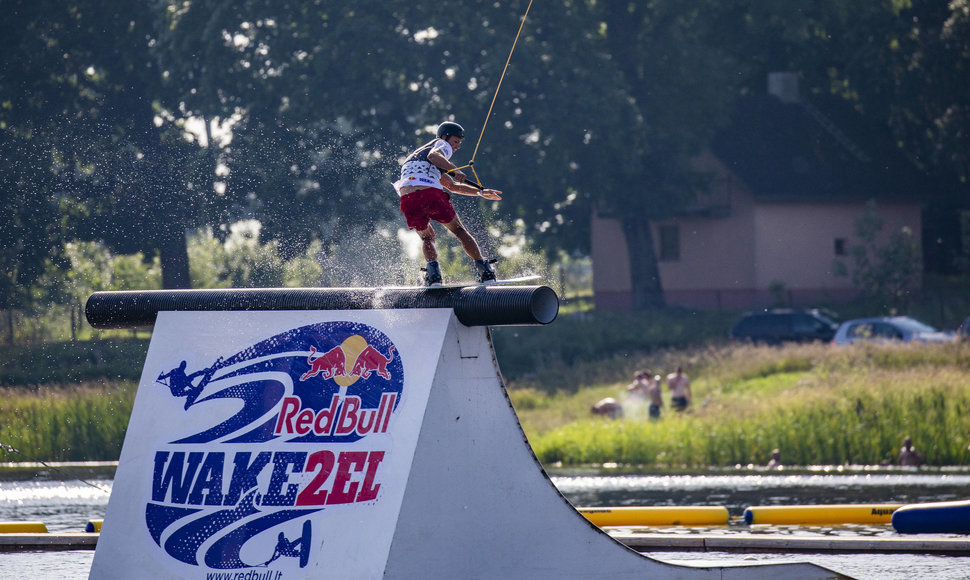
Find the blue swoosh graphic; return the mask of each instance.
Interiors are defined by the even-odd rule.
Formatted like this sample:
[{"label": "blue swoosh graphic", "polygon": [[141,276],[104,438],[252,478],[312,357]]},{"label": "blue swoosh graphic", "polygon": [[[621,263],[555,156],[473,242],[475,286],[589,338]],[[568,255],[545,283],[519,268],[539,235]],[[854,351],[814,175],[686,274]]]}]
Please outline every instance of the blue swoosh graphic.
[{"label": "blue swoosh graphic", "polygon": [[[256,519],[235,529],[215,542],[205,554],[205,566],[216,569],[231,569],[254,566],[254,564],[247,564],[240,559],[239,553],[244,543],[254,536],[281,523],[312,514],[321,509],[287,509],[278,511]],[[310,549],[307,545],[302,549]]]},{"label": "blue swoosh graphic", "polygon": [[243,402],[243,409],[228,419],[217,425],[200,433],[174,441],[175,444],[190,443],[208,443],[248,426],[265,414],[266,410],[276,405],[282,398],[285,392],[285,386],[277,380],[261,380],[232,386],[195,402],[196,405],[210,400],[223,399],[237,399]]},{"label": "blue swoosh graphic", "polygon": [[171,534],[165,542],[164,548],[166,552],[174,558],[187,564],[198,565],[197,553],[201,544],[221,530],[240,520],[260,512],[253,504],[257,491],[253,490],[241,500],[235,508],[217,511],[188,523]]}]

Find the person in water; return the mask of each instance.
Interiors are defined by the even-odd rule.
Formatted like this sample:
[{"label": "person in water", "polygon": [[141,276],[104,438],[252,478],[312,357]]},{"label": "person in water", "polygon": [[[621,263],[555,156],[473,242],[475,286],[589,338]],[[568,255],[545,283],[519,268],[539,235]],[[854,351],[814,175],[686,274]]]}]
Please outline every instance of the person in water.
[{"label": "person in water", "polygon": [[917,467],[923,464],[925,461],[924,457],[913,447],[912,439],[908,436],[903,439],[903,445],[900,450],[898,456],[898,464],[901,466],[913,466]]}]

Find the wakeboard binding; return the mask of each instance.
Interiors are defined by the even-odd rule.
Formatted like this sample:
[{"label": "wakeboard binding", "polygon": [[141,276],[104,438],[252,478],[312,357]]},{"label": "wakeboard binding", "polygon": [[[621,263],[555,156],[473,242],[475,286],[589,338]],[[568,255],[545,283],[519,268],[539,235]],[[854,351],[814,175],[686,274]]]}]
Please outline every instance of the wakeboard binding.
[{"label": "wakeboard binding", "polygon": [[421,269],[425,272],[424,277],[424,285],[428,287],[439,286],[442,284],[442,279],[440,267],[437,261],[428,261],[426,267]]},{"label": "wakeboard binding", "polygon": [[475,261],[477,272],[477,282],[484,284],[496,281],[496,275],[491,265],[498,260],[492,259],[482,259]]}]

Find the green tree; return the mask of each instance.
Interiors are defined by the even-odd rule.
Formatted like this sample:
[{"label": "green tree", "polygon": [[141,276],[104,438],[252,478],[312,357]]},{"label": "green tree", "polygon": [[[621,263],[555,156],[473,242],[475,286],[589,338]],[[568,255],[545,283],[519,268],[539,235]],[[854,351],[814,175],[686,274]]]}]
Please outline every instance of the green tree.
[{"label": "green tree", "polygon": [[16,130],[4,125],[4,121],[0,120],[0,156],[5,166],[0,183],[0,199],[6,215],[0,222],[0,310],[25,308],[30,302],[29,290],[42,275],[49,260],[61,261],[60,251],[63,232],[59,218],[59,208],[56,199],[58,191],[57,182],[52,172],[37,169],[51,162],[49,154],[27,130]]},{"label": "green tree", "polygon": [[[262,236],[280,240],[283,256],[298,254],[312,238],[322,239],[324,250],[341,244],[355,228],[374,232],[386,219],[401,223],[391,187],[400,157],[431,136],[429,130],[446,117],[460,120],[470,130],[466,148],[455,158],[460,164],[470,159],[478,135],[487,128],[476,166],[486,184],[508,191],[508,201],[479,207],[475,202],[464,202],[472,227],[491,219],[510,230],[520,221],[553,255],[557,247],[588,249],[589,205],[611,179],[617,165],[626,166],[636,159],[620,137],[635,112],[622,85],[610,80],[615,73],[593,5],[570,2],[534,14],[518,42],[513,61],[488,123],[483,123],[525,8],[468,1],[453,8],[462,18],[444,17],[436,6],[396,1],[353,4],[249,1],[244,3],[213,0],[186,5],[170,3],[170,24],[160,38],[160,47],[185,47],[212,60],[201,67],[184,58],[164,62],[167,77],[182,79],[178,108],[199,117],[234,119],[232,143],[219,153],[228,173],[225,179],[227,200],[263,222]],[[361,31],[373,34],[361,43]]]},{"label": "green tree", "polygon": [[[218,162],[226,169],[222,182],[227,202],[236,208],[237,217],[258,217],[263,238],[281,240],[281,254],[286,257],[298,256],[314,238],[328,245],[356,227],[372,229],[380,220],[394,215],[396,202],[387,182],[395,161],[388,151],[388,137],[402,133],[409,103],[416,103],[404,81],[408,37],[402,33],[401,13],[407,13],[404,3],[368,1],[351,5],[336,3],[209,0],[187,4],[168,1],[168,24],[159,42],[168,52],[162,64],[167,75],[180,89],[168,108],[201,118],[232,122],[232,142],[218,151]],[[183,57],[187,54],[205,55],[201,65]]]},{"label": "green tree", "polygon": [[[71,1],[52,5],[12,0],[0,26],[0,151],[7,162],[0,191],[14,215],[0,229],[7,243],[0,256],[10,266],[1,282],[6,305],[17,303],[16,288],[35,279],[47,255],[56,256],[64,239],[105,240],[115,252],[160,255],[165,287],[185,286],[190,282],[185,230],[207,225],[221,244],[239,219],[259,219],[261,246],[274,239],[283,264],[310,251],[330,261],[363,240],[382,249],[388,224],[402,224],[390,186],[400,156],[430,136],[429,129],[447,117],[465,123],[470,135],[455,161],[468,162],[484,129],[474,168],[485,184],[507,191],[503,203],[460,202],[469,225],[481,232],[485,221],[504,231],[519,230],[548,254],[588,250],[590,213],[595,209],[620,217],[629,245],[636,308],[652,308],[664,302],[648,223],[673,215],[706,188],[706,178],[691,171],[690,162],[726,121],[739,94],[762,90],[767,71],[798,70],[809,93],[836,93],[852,101],[865,114],[892,125],[902,146],[929,169],[945,167],[954,175],[966,168],[966,75],[959,74],[967,61],[967,0],[955,0],[946,6],[895,0],[796,0],[782,8],[768,1],[686,4],[663,0],[603,3],[568,0],[533,5],[490,117],[485,119],[526,5],[463,1],[443,13],[438,5],[393,0],[346,3],[301,0]],[[277,284],[288,276],[274,265],[261,279]]]},{"label": "green tree", "polygon": [[954,258],[961,253],[958,214],[970,204],[967,187],[970,147],[970,101],[970,74],[970,11],[966,1],[939,2],[838,0],[797,0],[781,10],[773,2],[759,2],[746,9],[750,14],[742,27],[726,27],[743,33],[734,38],[739,53],[757,68],[746,89],[758,90],[766,73],[773,70],[797,71],[802,79],[803,93],[810,99],[818,95],[835,95],[844,99],[866,117],[867,124],[886,128],[888,143],[903,153],[912,163],[925,172],[927,209],[924,213],[923,233],[935,243],[925,245],[926,266],[946,273],[954,270]]},{"label": "green tree", "polygon": [[217,239],[209,228],[201,229],[189,236],[188,248],[190,259],[193,286],[203,288],[250,287],[283,286],[298,287],[319,286],[323,277],[323,270],[317,258],[321,250],[320,241],[311,242],[304,254],[285,261],[280,254],[280,245],[275,239],[262,244],[259,240],[260,223],[255,220],[245,220],[229,225],[230,232],[224,241]]},{"label": "green tree", "polygon": [[[4,7],[4,16],[0,21],[0,157],[3,161],[0,177],[0,199],[5,213],[0,228],[0,309],[22,308],[28,305],[30,298],[29,288],[44,274],[48,258],[58,259],[63,232],[59,218],[59,200],[65,197],[59,181],[53,169],[57,164],[47,144],[52,127],[41,116],[46,107],[56,107],[56,102],[47,105],[45,96],[34,89],[48,77],[56,74],[59,64],[52,51],[46,49],[44,40],[34,29],[41,17],[42,7],[37,3],[18,2]],[[20,66],[26,62],[33,63],[31,67]]]},{"label": "green tree", "polygon": [[152,2],[74,0],[63,4],[16,2],[4,14],[4,41],[9,48],[1,56],[5,82],[0,87],[0,126],[7,142],[28,147],[30,158],[24,170],[25,178],[9,184],[13,196],[34,196],[38,206],[55,204],[67,229],[62,236],[104,241],[122,252],[140,250],[160,254],[166,287],[183,287],[189,284],[184,229],[194,223],[208,194],[194,190],[198,172],[207,168],[198,161],[197,148],[185,141],[182,130],[160,107],[165,83],[154,61],[154,32],[159,14]]},{"label": "green tree", "polygon": [[[900,145],[912,160],[933,175],[967,184],[970,174],[970,89],[970,4],[965,0],[946,2],[918,2],[895,0],[890,10],[883,10],[883,20],[871,23],[865,39],[854,35],[858,57],[831,71],[832,83],[869,115],[882,119],[894,130]],[[949,193],[966,198],[966,187]]]},{"label": "green tree", "polygon": [[654,0],[646,3],[634,2],[607,3],[604,16],[610,52],[622,73],[622,81],[636,107],[636,114],[629,118],[621,138],[635,153],[635,161],[615,169],[624,194],[604,196],[598,201],[621,221],[629,253],[634,310],[664,306],[663,292],[649,222],[669,218],[690,203],[705,186],[705,178],[691,170],[691,159],[703,151],[720,127],[728,121],[737,93],[739,62],[726,48],[717,44],[726,9],[717,3],[694,4],[689,7],[677,2]]}]

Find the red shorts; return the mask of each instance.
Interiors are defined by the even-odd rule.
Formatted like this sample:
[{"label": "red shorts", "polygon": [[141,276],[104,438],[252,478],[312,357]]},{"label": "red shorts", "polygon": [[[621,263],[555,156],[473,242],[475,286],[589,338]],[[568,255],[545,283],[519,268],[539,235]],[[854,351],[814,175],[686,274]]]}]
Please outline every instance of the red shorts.
[{"label": "red shorts", "polygon": [[450,201],[450,194],[441,189],[433,188],[425,188],[402,196],[400,200],[400,208],[405,217],[409,228],[418,231],[425,230],[432,219],[440,223],[450,223],[457,215]]}]

